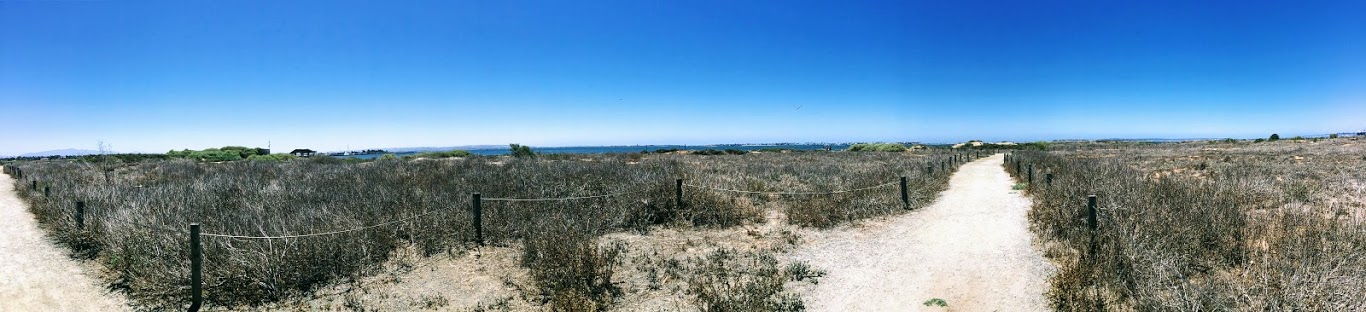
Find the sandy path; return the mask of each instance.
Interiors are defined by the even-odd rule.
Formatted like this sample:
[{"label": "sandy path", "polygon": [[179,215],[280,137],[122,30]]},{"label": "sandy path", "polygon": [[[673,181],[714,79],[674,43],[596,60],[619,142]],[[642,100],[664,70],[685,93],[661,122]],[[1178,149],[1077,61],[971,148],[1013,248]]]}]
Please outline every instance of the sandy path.
[{"label": "sandy path", "polygon": [[48,240],[40,230],[34,217],[27,209],[26,205],[17,198],[12,177],[5,175],[0,180],[0,220],[4,223],[0,227],[0,311],[114,311],[129,310],[126,301],[122,296],[109,293],[101,288],[87,268],[70,259],[65,252]]},{"label": "sandy path", "polygon": [[[1043,294],[1055,269],[1033,245],[1026,217],[1031,201],[1011,189],[1012,181],[1001,167],[1003,156],[998,154],[964,165],[951,179],[949,188],[931,206],[906,214],[812,235],[806,246],[791,255],[829,273],[818,284],[799,290],[810,309],[816,311],[895,311],[918,310],[998,311],[1042,311],[1048,309]],[[925,306],[925,302],[934,298],[945,300],[947,307]]]}]

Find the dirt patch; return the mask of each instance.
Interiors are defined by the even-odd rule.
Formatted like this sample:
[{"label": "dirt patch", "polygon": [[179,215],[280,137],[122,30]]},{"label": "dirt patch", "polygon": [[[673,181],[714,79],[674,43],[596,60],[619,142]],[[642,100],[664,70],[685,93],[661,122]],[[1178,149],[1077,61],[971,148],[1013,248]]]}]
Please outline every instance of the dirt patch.
[{"label": "dirt patch", "polygon": [[1032,202],[1011,188],[1013,182],[1001,167],[1003,155],[995,155],[964,165],[953,177],[948,188],[933,205],[917,211],[829,231],[810,234],[809,243],[791,254],[794,259],[809,261],[812,266],[828,273],[818,284],[797,287],[811,310],[858,311],[950,310],[973,311],[1042,311],[1048,309],[1044,294],[1055,268],[1032,242],[1033,236],[1028,227],[1027,213]]},{"label": "dirt patch", "polygon": [[7,176],[0,178],[0,220],[5,220],[5,225],[0,227],[0,271],[3,275],[0,279],[0,311],[130,311],[126,298],[118,294],[112,294],[104,290],[94,275],[96,271],[92,267],[73,260],[42,233],[33,215],[28,211],[27,206],[16,196],[13,179]]},{"label": "dirt patch", "polygon": [[521,246],[484,247],[459,253],[441,254],[425,257],[417,254],[416,248],[405,248],[395,252],[393,259],[385,263],[382,273],[347,282],[338,283],[313,292],[309,298],[298,298],[257,308],[242,307],[237,310],[303,310],[326,311],[348,310],[363,311],[410,311],[417,310],[440,311],[497,310],[535,310],[541,307],[526,300],[523,290],[533,288],[527,270],[520,265]]}]

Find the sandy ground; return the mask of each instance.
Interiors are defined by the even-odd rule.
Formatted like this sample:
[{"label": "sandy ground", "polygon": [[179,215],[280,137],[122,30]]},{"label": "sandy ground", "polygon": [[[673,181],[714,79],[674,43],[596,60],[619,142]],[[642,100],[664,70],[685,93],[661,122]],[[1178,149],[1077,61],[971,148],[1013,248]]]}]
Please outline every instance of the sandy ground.
[{"label": "sandy ground", "polygon": [[14,180],[6,174],[0,181],[0,218],[4,223],[0,228],[0,311],[117,311],[130,310],[123,296],[109,293],[103,289],[89,268],[71,259],[42,234],[34,217],[17,197],[14,188]]},{"label": "sandy ground", "polygon": [[[909,310],[992,311],[1041,311],[1049,309],[1043,296],[1055,268],[1032,243],[1033,236],[1029,230],[1026,214],[1031,204],[1029,200],[1011,189],[1013,182],[1001,167],[1003,156],[998,154],[965,165],[952,177],[949,187],[934,204],[918,211],[830,231],[813,233],[808,243],[791,254],[792,258],[808,261],[812,266],[829,272],[819,283],[798,290],[812,311],[905,311]],[[942,299],[946,307],[925,305],[931,299]]]}]

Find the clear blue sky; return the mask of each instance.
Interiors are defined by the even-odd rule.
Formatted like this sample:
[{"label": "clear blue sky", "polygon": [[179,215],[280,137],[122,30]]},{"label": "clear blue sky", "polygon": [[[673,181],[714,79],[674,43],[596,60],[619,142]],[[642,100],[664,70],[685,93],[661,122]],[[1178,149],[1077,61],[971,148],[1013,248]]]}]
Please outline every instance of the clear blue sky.
[{"label": "clear blue sky", "polygon": [[0,155],[64,148],[93,149],[100,139],[122,152],[239,145],[318,149],[523,143],[535,146],[813,141],[896,141],[1023,140],[1126,137],[1259,137],[1271,134],[1315,134],[1366,128],[1366,1],[828,1],[164,1],[0,1]]}]

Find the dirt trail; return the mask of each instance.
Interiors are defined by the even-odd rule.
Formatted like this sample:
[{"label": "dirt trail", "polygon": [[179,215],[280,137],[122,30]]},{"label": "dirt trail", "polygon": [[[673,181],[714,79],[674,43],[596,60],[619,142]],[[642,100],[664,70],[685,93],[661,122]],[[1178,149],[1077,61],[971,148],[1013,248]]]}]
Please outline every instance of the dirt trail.
[{"label": "dirt trail", "polygon": [[48,240],[39,228],[37,222],[24,203],[17,198],[14,188],[14,180],[8,175],[0,176],[0,223],[0,270],[0,311],[120,311],[129,310],[126,300],[121,296],[103,290],[88,268],[70,259],[65,252]]},{"label": "dirt trail", "polygon": [[[1043,294],[1055,269],[1033,244],[1026,217],[1031,201],[1011,189],[1013,183],[1001,166],[1004,157],[999,154],[966,164],[952,177],[949,187],[931,206],[906,214],[815,234],[804,247],[791,255],[829,273],[816,285],[799,289],[808,307],[815,311],[904,311],[908,310],[993,311],[1042,311],[1048,309]],[[946,307],[924,305],[927,301],[938,298],[947,303]]]}]

